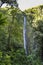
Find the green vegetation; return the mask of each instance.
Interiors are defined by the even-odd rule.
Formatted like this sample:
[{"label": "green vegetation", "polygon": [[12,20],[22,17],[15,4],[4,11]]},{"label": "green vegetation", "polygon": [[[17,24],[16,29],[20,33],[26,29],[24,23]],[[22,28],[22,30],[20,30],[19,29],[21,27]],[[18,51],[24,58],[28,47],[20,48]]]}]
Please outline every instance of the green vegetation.
[{"label": "green vegetation", "polygon": [[24,47],[23,44],[24,46],[23,35],[23,29],[24,23],[23,25],[24,19],[23,21],[24,16],[23,15],[23,11],[22,13],[18,8],[7,8],[3,9],[5,8],[0,8],[0,65],[43,65],[43,5],[37,7],[30,9],[29,9],[25,11],[24,12],[27,16],[27,25],[26,23],[27,27],[26,25],[27,33],[27,37],[28,43],[27,41],[28,45],[28,53],[29,51],[28,57],[25,53],[25,49],[22,47]]}]

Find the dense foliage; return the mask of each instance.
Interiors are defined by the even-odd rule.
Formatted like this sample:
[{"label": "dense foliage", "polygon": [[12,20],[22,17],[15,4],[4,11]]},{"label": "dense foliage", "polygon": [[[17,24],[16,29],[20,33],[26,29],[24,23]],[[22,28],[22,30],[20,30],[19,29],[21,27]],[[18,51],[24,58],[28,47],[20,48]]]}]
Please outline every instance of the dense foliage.
[{"label": "dense foliage", "polygon": [[43,65],[42,61],[43,63],[43,6],[39,6],[25,11],[24,11],[27,16],[27,32],[28,40],[27,38],[28,42],[28,46],[29,48],[28,49],[29,53],[28,57],[25,53],[25,51],[23,47],[24,44],[23,39],[23,12],[22,12],[17,8],[7,8],[3,9],[5,8],[0,8],[0,65]]}]

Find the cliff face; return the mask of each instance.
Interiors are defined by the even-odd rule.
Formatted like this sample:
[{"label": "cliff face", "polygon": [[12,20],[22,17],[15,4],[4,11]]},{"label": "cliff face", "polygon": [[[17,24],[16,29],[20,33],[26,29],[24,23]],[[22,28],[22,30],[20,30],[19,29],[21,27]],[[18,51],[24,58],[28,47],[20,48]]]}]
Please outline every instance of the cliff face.
[{"label": "cliff face", "polygon": [[42,60],[43,58],[43,40],[42,42],[43,36],[43,5],[39,5],[41,6],[36,7],[26,10],[25,11],[25,12],[27,16],[27,27],[28,31],[27,29],[28,33],[27,32],[29,39],[30,37],[30,43],[31,51],[35,53],[39,53],[38,54],[41,58]]}]

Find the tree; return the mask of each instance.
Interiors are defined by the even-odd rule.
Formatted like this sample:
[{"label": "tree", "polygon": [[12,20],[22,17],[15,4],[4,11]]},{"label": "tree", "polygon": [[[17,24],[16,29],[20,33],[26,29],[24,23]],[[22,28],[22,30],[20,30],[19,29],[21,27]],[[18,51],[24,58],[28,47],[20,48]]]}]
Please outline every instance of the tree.
[{"label": "tree", "polygon": [[6,3],[12,6],[16,6],[17,8],[18,5],[16,0],[1,0],[1,6],[0,7],[5,3]]},{"label": "tree", "polygon": [[6,16],[5,18],[1,12],[0,15],[0,25],[3,25],[6,21]]},{"label": "tree", "polygon": [[38,22],[37,30],[39,33],[37,37],[38,37],[39,41],[38,40],[40,47],[40,52],[42,62],[43,60],[43,18],[42,20],[38,20],[37,24]]}]

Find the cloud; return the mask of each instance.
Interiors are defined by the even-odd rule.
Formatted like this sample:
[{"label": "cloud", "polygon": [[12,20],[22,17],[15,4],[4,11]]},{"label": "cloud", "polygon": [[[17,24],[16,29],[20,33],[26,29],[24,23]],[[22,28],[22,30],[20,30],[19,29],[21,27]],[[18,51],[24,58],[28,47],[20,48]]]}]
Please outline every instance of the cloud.
[{"label": "cloud", "polygon": [[41,5],[43,4],[43,0],[18,0],[19,7],[22,11],[26,9],[31,8],[36,6]]}]

